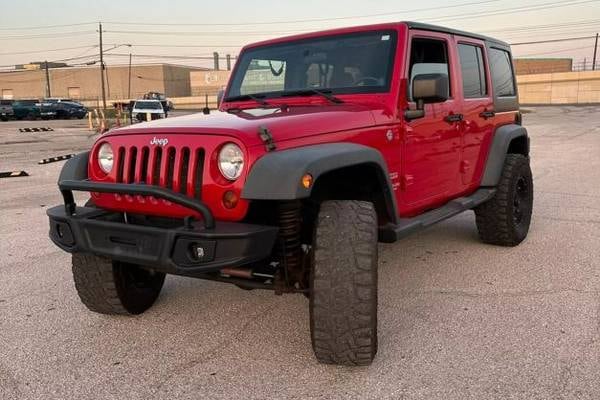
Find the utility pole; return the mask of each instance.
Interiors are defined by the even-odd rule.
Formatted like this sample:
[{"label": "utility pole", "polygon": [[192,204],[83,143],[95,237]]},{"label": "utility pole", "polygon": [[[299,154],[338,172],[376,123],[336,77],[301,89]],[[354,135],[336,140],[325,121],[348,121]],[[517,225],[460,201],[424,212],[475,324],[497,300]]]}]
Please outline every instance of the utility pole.
[{"label": "utility pole", "polygon": [[99,23],[99,48],[100,54],[99,52],[100,60],[100,72],[102,96],[102,102],[103,110],[106,111],[106,97],[104,77],[104,69],[103,52],[102,29],[102,25],[103,24]]},{"label": "utility pole", "polygon": [[49,73],[49,69],[47,59],[45,62],[45,67],[46,85],[46,96],[47,98],[51,97],[51,91]]},{"label": "utility pole", "polygon": [[231,69],[231,56],[232,55],[228,54],[226,56],[226,61],[227,71],[230,71]]},{"label": "utility pole", "polygon": [[131,99],[131,83],[132,65],[132,55],[130,52],[129,56],[129,60],[128,77],[128,93],[127,98],[130,99]]},{"label": "utility pole", "polygon": [[593,56],[592,69],[593,70],[595,70],[596,66],[596,61],[598,45],[599,34],[598,33],[596,34],[595,43]]},{"label": "utility pole", "polygon": [[214,66],[214,70],[219,70],[219,53],[217,52],[213,52]]}]

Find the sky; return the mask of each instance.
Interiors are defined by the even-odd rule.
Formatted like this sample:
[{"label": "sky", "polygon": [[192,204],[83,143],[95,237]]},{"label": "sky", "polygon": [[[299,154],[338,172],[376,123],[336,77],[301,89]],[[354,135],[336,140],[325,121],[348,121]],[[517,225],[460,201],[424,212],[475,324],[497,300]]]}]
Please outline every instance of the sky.
[{"label": "sky", "polygon": [[594,46],[593,36],[600,31],[600,0],[535,0],[526,2],[515,0],[424,0],[416,2],[389,0],[366,1],[362,0],[261,0],[249,1],[133,0],[119,1],[93,0],[0,0],[0,66],[6,70],[9,66],[39,60],[73,59],[70,63],[84,64],[98,59],[98,22],[102,20],[107,65],[126,64],[130,52],[134,54],[134,63],[165,62],[176,64],[211,66],[212,61],[189,57],[208,57],[216,50],[222,55],[229,53],[235,56],[243,44],[269,38],[338,27],[406,20],[431,23],[488,35],[513,43],[580,37],[591,37],[582,40],[512,46],[515,57],[570,57],[576,63],[591,62]]}]

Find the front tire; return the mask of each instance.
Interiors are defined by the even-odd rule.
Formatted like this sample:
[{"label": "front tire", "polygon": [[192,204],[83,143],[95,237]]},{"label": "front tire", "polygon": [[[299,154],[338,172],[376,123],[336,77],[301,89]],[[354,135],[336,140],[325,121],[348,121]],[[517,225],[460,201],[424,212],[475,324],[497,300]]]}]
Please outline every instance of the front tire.
[{"label": "front tire", "polygon": [[475,208],[476,222],[480,238],[485,243],[503,246],[516,246],[526,238],[530,226],[533,204],[533,180],[528,157],[520,154],[507,154],[500,181],[497,187],[497,191],[493,198],[485,203]]},{"label": "front tire", "polygon": [[151,306],[157,298],[164,283],[165,274],[144,269],[136,265],[111,260],[107,258],[83,254],[72,254],[72,270],[76,289],[81,300],[88,309],[97,313],[113,315],[130,315],[141,314]]},{"label": "front tire", "polygon": [[377,243],[377,216],[372,203],[361,201],[327,201],[322,203],[318,217],[314,243],[314,258],[311,269],[310,284],[310,319],[312,347],[317,358],[321,363],[348,365],[370,365],[377,351],[377,266],[378,262]]}]

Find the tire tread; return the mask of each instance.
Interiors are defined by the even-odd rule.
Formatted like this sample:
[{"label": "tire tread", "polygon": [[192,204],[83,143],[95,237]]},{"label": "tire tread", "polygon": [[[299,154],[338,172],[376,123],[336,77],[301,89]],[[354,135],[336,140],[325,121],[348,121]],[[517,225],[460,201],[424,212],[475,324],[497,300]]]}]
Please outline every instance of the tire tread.
[{"label": "tire tread", "polygon": [[320,362],[330,364],[355,365],[370,365],[377,351],[377,216],[372,203],[361,201],[347,201],[335,200],[322,203],[317,223],[317,232],[315,242],[315,263],[311,277],[312,294],[310,302],[311,336],[314,352]]}]

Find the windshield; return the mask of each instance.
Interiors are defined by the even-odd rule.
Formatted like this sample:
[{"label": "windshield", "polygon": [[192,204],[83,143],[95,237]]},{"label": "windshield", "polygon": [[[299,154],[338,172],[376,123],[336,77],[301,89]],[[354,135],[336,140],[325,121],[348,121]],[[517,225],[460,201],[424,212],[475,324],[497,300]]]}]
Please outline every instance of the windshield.
[{"label": "windshield", "polygon": [[396,31],[371,31],[310,39],[252,48],[242,53],[225,101],[241,96],[261,94],[268,98],[278,97],[288,92],[317,89],[329,91],[333,94],[369,93],[389,91],[396,40]]},{"label": "windshield", "polygon": [[162,107],[160,102],[145,101],[140,101],[135,103],[134,108],[141,109],[149,109],[158,110],[162,109]]}]

